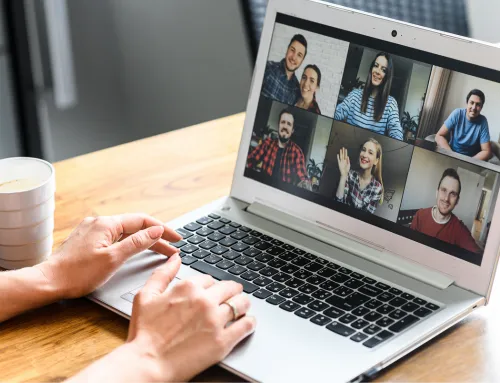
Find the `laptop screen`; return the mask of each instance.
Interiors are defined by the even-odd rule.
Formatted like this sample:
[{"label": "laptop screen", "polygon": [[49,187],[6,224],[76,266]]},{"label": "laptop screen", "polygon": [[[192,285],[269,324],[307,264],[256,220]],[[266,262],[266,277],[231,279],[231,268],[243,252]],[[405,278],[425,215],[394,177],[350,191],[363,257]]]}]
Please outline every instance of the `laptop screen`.
[{"label": "laptop screen", "polygon": [[244,175],[255,180],[426,245],[477,265],[481,263],[499,190],[500,152],[500,83],[500,72],[422,51],[285,15],[278,14],[275,23]]}]

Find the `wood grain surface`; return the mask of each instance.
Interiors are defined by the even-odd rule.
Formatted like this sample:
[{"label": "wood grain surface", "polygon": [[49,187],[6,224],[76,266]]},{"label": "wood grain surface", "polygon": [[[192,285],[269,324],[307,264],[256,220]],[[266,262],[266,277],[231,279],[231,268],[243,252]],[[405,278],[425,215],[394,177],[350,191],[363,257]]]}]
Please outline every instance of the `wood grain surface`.
[{"label": "wood grain surface", "polygon": [[[85,216],[118,214],[126,212],[144,212],[166,221],[229,193],[245,114],[232,116],[63,161],[55,164],[57,185],[54,241],[59,244]],[[0,381],[22,382],[59,381],[64,380],[124,342],[127,333],[128,321],[85,299],[59,302],[27,313],[0,324]],[[492,303],[384,371],[377,377],[376,381],[500,381],[500,333],[498,299],[495,288]],[[235,381],[242,380],[216,366],[195,377],[195,381]]]}]

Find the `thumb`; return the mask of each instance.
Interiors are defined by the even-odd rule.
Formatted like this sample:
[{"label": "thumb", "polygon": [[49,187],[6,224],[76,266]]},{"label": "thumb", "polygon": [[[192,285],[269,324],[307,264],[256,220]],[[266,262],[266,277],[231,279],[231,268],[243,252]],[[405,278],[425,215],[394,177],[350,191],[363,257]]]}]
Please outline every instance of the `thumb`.
[{"label": "thumb", "polygon": [[114,252],[122,262],[126,261],[130,257],[140,252],[148,249],[156,243],[161,237],[164,231],[164,226],[153,226],[137,232],[129,236],[125,239],[112,245],[109,249]]}]

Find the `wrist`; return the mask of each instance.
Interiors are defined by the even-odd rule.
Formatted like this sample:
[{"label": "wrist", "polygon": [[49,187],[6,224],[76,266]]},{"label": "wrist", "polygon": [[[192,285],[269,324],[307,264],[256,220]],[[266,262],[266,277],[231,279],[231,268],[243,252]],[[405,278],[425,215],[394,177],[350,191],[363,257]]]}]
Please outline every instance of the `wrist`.
[{"label": "wrist", "polygon": [[134,361],[133,363],[138,367],[134,374],[136,374],[140,381],[174,381],[174,376],[171,370],[165,363],[161,363],[158,357],[152,352],[150,346],[141,342],[135,340],[126,343],[119,348],[120,352],[128,359]]},{"label": "wrist", "polygon": [[52,296],[53,300],[55,301],[63,299],[67,299],[69,295],[66,288],[60,283],[56,277],[56,264],[49,259],[45,261],[32,267],[39,275],[42,282],[41,287],[47,294]]}]

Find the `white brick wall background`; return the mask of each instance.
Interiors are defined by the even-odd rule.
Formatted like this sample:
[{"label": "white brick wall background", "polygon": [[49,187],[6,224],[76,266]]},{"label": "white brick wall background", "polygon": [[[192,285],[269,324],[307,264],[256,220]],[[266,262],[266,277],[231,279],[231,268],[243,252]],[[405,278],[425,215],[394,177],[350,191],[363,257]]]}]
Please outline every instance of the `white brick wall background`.
[{"label": "white brick wall background", "polygon": [[308,43],[307,55],[302,64],[296,71],[296,75],[299,81],[302,75],[303,69],[309,64],[314,64],[318,66],[321,71],[322,76],[320,88],[316,93],[316,98],[322,114],[333,118],[346,59],[349,43],[296,28],[281,24],[276,24],[273,34],[268,60],[273,61],[280,61],[284,58],[291,39],[294,35],[300,33],[305,37]]}]

